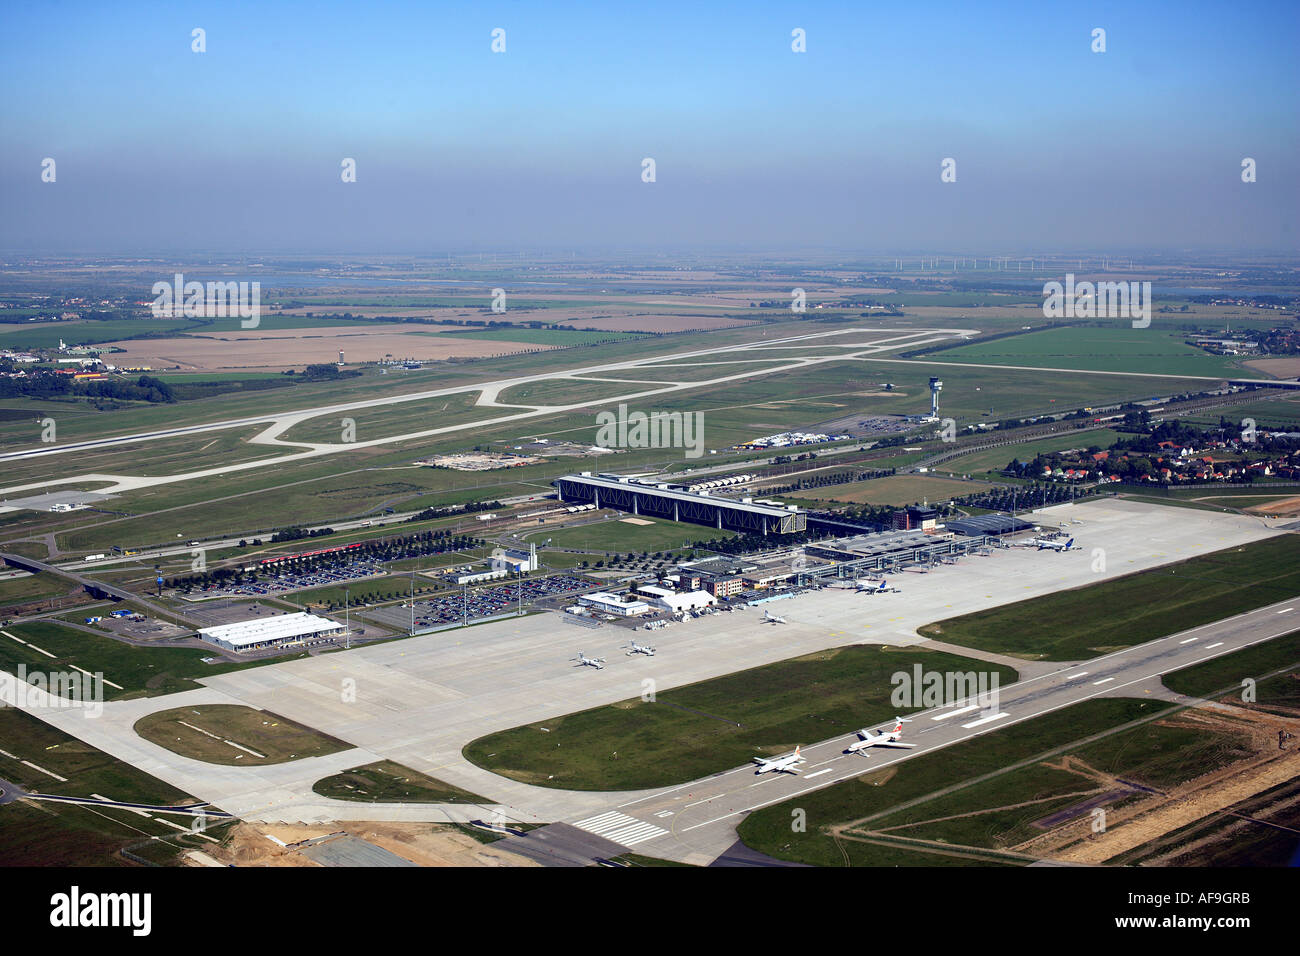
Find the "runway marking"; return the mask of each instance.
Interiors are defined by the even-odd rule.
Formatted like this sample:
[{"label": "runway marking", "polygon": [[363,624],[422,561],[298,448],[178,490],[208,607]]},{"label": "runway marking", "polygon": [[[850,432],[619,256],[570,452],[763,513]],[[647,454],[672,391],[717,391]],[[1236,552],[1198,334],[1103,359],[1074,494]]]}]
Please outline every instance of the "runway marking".
[{"label": "runway marking", "polygon": [[1094,687],[1103,684],[1113,681],[1116,678],[1112,677],[1108,677],[1097,681],[1092,682]]},{"label": "runway marking", "polygon": [[21,763],[31,768],[47,775],[61,782],[67,782],[67,778],[59,775],[35,764],[27,760],[20,760]]},{"label": "runway marking", "polygon": [[1199,639],[1198,637],[1193,637],[1186,639],[1179,642],[1180,645],[1187,644],[1195,641]]},{"label": "runway marking", "polygon": [[1086,674],[1090,673],[1085,671],[1083,672],[1078,672],[1074,674],[1065,675],[1063,679],[1068,680],[1072,680],[1081,678],[1088,675]]},{"label": "runway marking", "polygon": [[968,729],[982,725],[1008,716],[1008,712],[1000,712],[1000,713],[981,718],[975,721],[961,725],[964,729]]},{"label": "runway marking", "polygon": [[979,704],[974,704],[958,709],[945,714],[938,715],[931,718],[932,720],[937,721],[945,720],[953,717],[979,709]]},{"label": "runway marking", "polygon": [[805,775],[802,779],[808,780],[824,774],[832,772],[834,768],[826,768],[826,769],[818,771],[814,773]]},{"label": "runway marking", "polygon": [[1278,614],[1282,614],[1287,613],[1293,610],[1293,607],[1288,607],[1275,612]]},{"label": "runway marking", "polygon": [[[107,685],[119,690],[124,690],[121,686],[104,678],[100,674],[100,679]],[[76,665],[71,665],[75,670],[92,677],[96,676],[91,672],[86,670]]]},{"label": "runway marking", "polygon": [[610,811],[575,823],[574,826],[625,846],[631,846],[669,833],[666,829],[617,811]]},{"label": "runway marking", "polygon": [[1205,649],[1212,649],[1223,645],[1224,642],[1217,642],[1213,644],[1207,645]]},{"label": "runway marking", "polygon": [[[695,824],[684,828],[681,832],[687,832],[717,823],[735,816],[766,806],[767,802],[757,804],[724,814],[718,817]],[[1023,715],[1015,719],[1014,723],[1021,723],[1060,709],[1069,704],[1064,704],[1056,707],[1049,707],[1043,710]],[[1143,645],[1139,645],[1119,651],[1113,652],[1095,660],[1097,661],[1119,656],[1147,647],[1159,641],[1153,641]],[[1280,637],[1285,631],[1276,633],[1246,641],[1239,650]],[[874,769],[881,769],[892,765],[916,755],[914,753],[908,753],[889,760],[882,764],[877,765]],[[1199,627],[1208,627],[1216,624],[1221,625],[1231,620],[1260,612],[1264,608],[1249,612],[1245,612],[1223,621],[1215,622]],[[1152,676],[1159,676],[1156,674],[1139,677],[1117,686],[1118,689],[1142,682]],[[1012,686],[1022,687],[1043,679],[1051,675],[1041,675],[1018,683]],[[1078,703],[1091,699],[1105,691],[1099,691],[1090,693],[1076,701],[1069,703]],[[842,782],[858,775],[856,771],[832,783]],[[1205,659],[1215,656],[1209,655]]]}]

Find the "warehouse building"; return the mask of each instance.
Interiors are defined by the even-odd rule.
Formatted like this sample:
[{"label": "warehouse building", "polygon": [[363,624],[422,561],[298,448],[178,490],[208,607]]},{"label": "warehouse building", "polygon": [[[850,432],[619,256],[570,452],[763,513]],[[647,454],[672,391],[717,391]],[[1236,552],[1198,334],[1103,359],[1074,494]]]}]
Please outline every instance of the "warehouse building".
[{"label": "warehouse building", "polygon": [[806,530],[806,514],[796,506],[757,502],[749,498],[735,499],[716,497],[708,490],[692,491],[679,486],[613,474],[594,475],[589,472],[561,477],[553,482],[563,503],[592,503],[598,508],[612,508],[633,514],[712,526],[716,529],[764,535],[798,533]]},{"label": "warehouse building", "polygon": [[345,630],[344,626],[330,619],[302,612],[298,612],[260,619],[249,620],[199,629],[198,637],[230,651],[244,652],[342,636]]}]

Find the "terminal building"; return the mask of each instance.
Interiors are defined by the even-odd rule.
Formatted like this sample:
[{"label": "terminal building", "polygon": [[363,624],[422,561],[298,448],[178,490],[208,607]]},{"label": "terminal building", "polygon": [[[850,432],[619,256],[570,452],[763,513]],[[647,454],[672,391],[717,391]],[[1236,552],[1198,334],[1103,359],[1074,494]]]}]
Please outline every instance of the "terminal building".
[{"label": "terminal building", "polygon": [[198,637],[225,649],[238,652],[244,652],[342,636],[345,631],[344,626],[330,619],[302,612],[299,612],[199,629]]},{"label": "terminal building", "polygon": [[561,501],[567,503],[592,503],[598,508],[612,508],[633,514],[711,526],[716,529],[763,535],[796,533],[806,531],[806,513],[794,506],[743,498],[736,499],[716,497],[708,490],[690,490],[681,486],[618,475],[584,473],[562,477],[553,482]]}]

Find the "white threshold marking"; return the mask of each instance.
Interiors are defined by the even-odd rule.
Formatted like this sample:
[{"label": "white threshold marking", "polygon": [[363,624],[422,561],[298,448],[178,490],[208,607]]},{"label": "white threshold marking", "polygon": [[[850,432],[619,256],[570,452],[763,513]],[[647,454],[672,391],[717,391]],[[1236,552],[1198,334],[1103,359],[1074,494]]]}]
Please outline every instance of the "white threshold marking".
[{"label": "white threshold marking", "polygon": [[578,822],[573,825],[625,846],[631,846],[665,834],[669,832],[663,828],[617,811],[611,811]]},{"label": "white threshold marking", "polygon": [[942,721],[956,716],[974,711],[979,709],[979,704],[964,707],[960,709],[932,717],[932,721]]},{"label": "white threshold marking", "polygon": [[1000,712],[1000,713],[981,718],[975,721],[961,725],[964,729],[968,729],[982,725],[1008,716],[1008,712]]}]

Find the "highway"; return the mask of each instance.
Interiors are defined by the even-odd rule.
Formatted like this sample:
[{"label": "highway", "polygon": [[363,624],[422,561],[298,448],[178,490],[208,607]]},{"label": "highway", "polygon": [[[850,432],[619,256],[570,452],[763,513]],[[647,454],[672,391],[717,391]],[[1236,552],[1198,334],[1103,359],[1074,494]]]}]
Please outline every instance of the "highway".
[{"label": "highway", "polygon": [[1176,698],[1159,684],[1160,676],[1300,629],[1300,596],[1292,599],[1077,664],[1066,664],[1053,671],[999,689],[995,707],[985,710],[969,699],[915,714],[903,726],[903,741],[918,745],[912,751],[875,747],[858,754],[844,754],[844,749],[857,738],[856,733],[802,746],[806,760],[798,775],[771,772],[757,776],[753,764],[620,803],[613,800],[608,809],[568,821],[577,827],[652,856],[691,861],[712,860],[721,848],[734,840],[734,827],[751,811],[847,780],[1097,697],[1111,696]]}]

